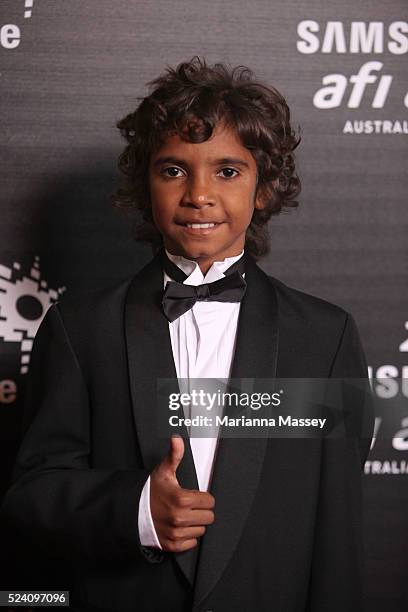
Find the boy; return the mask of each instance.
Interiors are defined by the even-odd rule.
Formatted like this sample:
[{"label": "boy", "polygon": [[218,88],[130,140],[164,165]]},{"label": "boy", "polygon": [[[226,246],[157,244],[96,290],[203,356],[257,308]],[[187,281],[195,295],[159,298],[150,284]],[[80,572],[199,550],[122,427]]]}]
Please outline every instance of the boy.
[{"label": "boy", "polygon": [[353,318],[339,307],[292,289],[264,274],[254,261],[269,251],[265,222],[284,207],[295,206],[300,187],[294,168],[293,151],[298,142],[291,129],[288,105],[276,90],[256,82],[247,69],[230,71],[223,65],[208,66],[196,57],[153,81],[154,90],[119,126],[128,143],[119,161],[128,182],[115,195],[115,205],[140,208],[144,221],[136,237],[150,241],[158,251],[152,261],[133,278],[115,288],[90,296],[85,303],[67,298],[49,309],[34,344],[27,402],[27,430],[19,455],[13,481],[1,510],[11,523],[45,549],[72,562],[75,576],[71,597],[81,610],[111,610],[332,612],[361,609],[361,470],[370,442],[356,436],[340,440],[244,438],[240,439],[184,438],[162,439],[155,430],[157,380],[162,379],[219,378],[367,378],[366,363]]}]

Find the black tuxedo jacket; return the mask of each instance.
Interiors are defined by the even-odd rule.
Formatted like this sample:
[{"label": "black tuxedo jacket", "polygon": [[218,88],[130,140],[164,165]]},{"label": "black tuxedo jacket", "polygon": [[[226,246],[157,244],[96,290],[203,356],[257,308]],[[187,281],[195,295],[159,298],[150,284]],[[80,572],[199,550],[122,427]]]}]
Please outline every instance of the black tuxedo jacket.
[{"label": "black tuxedo jacket", "polygon": [[[216,500],[214,524],[208,527],[199,547],[181,554],[157,553],[141,547],[138,535],[138,501],[147,477],[168,451],[168,441],[155,436],[156,379],[176,377],[168,326],[160,307],[163,277],[158,255],[135,276],[118,286],[83,299],[67,297],[49,309],[37,333],[32,353],[26,404],[25,432],[11,484],[1,510],[4,519],[56,565],[62,557],[70,562],[74,573],[71,598],[80,610],[140,611],[291,612],[358,612],[361,608],[362,588],[361,468],[369,449],[369,440],[354,436],[343,439],[221,439],[210,489]],[[247,291],[241,306],[231,378],[286,378],[367,377],[367,367],[353,318],[341,308],[288,287],[265,274],[249,257],[246,266]],[[190,445],[177,472],[181,486],[198,489]]]}]

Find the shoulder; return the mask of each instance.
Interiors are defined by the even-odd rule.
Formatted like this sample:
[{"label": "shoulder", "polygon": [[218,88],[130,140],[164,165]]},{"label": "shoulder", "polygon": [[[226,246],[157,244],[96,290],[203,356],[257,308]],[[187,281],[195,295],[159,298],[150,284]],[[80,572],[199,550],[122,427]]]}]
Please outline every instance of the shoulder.
[{"label": "shoulder", "polygon": [[274,277],[267,275],[269,282],[274,286],[278,301],[280,316],[295,318],[309,325],[318,324],[321,326],[344,326],[347,318],[351,316],[343,307],[311,294],[299,290],[289,286]]},{"label": "shoulder", "polygon": [[130,277],[104,288],[79,294],[68,294],[63,296],[49,308],[46,317],[57,316],[61,321],[69,335],[78,336],[87,335],[93,330],[101,330],[105,331],[116,329],[121,323],[124,305],[128,289],[134,277]]},{"label": "shoulder", "polygon": [[346,372],[355,377],[365,376],[366,366],[358,330],[352,315],[340,306],[321,298],[290,287],[275,278],[268,276],[268,281],[274,286],[278,304],[278,308],[281,358],[291,363],[298,361],[298,355],[302,356],[297,371],[309,376],[317,372],[320,377],[331,375],[335,363],[342,363],[342,375]]}]

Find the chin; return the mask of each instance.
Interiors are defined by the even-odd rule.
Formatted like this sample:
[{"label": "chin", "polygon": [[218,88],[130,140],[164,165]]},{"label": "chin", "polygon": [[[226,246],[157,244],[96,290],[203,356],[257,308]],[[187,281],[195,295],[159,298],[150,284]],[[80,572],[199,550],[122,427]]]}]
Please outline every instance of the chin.
[{"label": "chin", "polygon": [[212,257],[218,253],[218,249],[215,247],[211,248],[209,245],[207,246],[196,244],[181,244],[175,245],[174,243],[170,246],[166,247],[169,252],[177,255],[181,255],[186,258],[194,260]]},{"label": "chin", "polygon": [[212,252],[211,250],[204,250],[197,248],[185,248],[187,249],[183,249],[183,255],[185,258],[194,260],[205,259],[212,257],[216,255],[216,251]]}]

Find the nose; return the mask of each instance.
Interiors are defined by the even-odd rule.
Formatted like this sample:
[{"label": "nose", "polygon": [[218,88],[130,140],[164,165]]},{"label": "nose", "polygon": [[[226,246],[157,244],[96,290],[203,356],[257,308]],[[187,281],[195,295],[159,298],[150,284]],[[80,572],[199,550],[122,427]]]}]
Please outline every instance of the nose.
[{"label": "nose", "polygon": [[215,205],[215,195],[212,191],[210,184],[204,177],[197,177],[190,176],[190,177],[186,184],[186,188],[181,201],[182,206],[190,207],[199,209],[202,208]]}]

